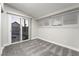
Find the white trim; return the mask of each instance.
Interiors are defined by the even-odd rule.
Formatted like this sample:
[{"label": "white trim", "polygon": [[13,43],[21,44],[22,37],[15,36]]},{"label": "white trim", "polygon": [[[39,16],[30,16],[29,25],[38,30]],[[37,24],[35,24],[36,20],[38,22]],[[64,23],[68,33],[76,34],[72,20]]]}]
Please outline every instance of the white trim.
[{"label": "white trim", "polygon": [[53,42],[40,37],[37,38],[47,41],[51,43],[53,43],[60,46],[68,48],[79,52],[79,49],[73,48],[73,47],[61,44],[54,41]]},{"label": "white trim", "polygon": [[12,31],[11,26],[11,22],[10,24],[11,20],[9,19],[9,15],[7,14],[5,15],[7,15],[8,27],[8,42],[10,42],[6,44],[11,44],[11,29]]},{"label": "white trim", "polygon": [[29,39],[31,40],[32,39],[31,35],[32,37],[32,18],[31,18],[28,20],[29,24],[29,29],[28,27],[29,31]]},{"label": "white trim", "polygon": [[1,47],[0,53],[0,57],[2,54],[2,50],[3,52],[4,47]]},{"label": "white trim", "polygon": [[14,15],[27,18],[32,18],[32,17],[20,15],[15,13],[9,12],[5,12],[8,14]]},{"label": "white trim", "polygon": [[54,15],[67,11],[77,8],[79,8],[79,5],[75,5],[77,6],[74,6],[61,10],[48,14],[41,17],[36,18],[36,20],[38,20],[42,18],[43,18]]},{"label": "white trim", "polygon": [[20,39],[22,42],[22,21],[20,17]]}]

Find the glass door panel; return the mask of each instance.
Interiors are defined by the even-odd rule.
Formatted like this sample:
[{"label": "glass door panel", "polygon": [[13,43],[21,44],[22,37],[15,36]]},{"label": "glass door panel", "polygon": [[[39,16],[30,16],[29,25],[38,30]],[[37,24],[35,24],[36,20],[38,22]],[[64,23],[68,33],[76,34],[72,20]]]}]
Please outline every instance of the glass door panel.
[{"label": "glass door panel", "polygon": [[20,31],[21,31],[20,28],[20,17],[12,15],[11,18],[11,37],[12,41],[11,39],[12,44],[14,42],[20,41],[20,34],[21,36]]},{"label": "glass door panel", "polygon": [[24,19],[23,17],[22,22],[22,40],[27,40],[28,38],[28,34],[29,24],[28,19]]}]

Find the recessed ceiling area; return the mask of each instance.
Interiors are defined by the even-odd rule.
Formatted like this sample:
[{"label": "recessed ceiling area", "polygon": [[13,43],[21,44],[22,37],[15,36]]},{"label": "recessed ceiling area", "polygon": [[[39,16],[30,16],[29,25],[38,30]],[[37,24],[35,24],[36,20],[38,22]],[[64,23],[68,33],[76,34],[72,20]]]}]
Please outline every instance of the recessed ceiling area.
[{"label": "recessed ceiling area", "polygon": [[44,16],[58,11],[63,9],[70,8],[74,6],[79,5],[78,3],[5,3],[8,5],[12,7],[18,9],[16,10],[21,10],[22,11],[28,15],[34,18],[39,18]]}]

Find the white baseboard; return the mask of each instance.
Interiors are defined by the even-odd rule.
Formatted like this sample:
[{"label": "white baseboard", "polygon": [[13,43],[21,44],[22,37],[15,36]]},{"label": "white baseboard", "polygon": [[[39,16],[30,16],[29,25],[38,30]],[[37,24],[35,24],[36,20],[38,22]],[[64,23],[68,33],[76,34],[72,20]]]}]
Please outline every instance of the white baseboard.
[{"label": "white baseboard", "polygon": [[5,47],[1,47],[0,52],[0,57],[2,53],[2,52],[4,48]]},{"label": "white baseboard", "polygon": [[60,46],[65,47],[71,49],[75,51],[78,51],[79,53],[79,49],[74,48],[70,46],[64,45],[60,43],[50,41],[40,37],[37,38],[47,41],[51,43],[53,43]]}]

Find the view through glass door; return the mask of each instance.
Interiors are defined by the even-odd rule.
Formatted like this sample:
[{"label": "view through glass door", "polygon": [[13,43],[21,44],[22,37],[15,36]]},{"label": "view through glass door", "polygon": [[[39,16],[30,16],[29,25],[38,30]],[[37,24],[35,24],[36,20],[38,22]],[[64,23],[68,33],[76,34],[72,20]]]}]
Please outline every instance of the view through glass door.
[{"label": "view through glass door", "polygon": [[27,40],[29,35],[28,31],[29,27],[29,25],[28,20],[23,18],[22,21],[22,40]]},{"label": "view through glass door", "polygon": [[29,38],[29,20],[26,18],[14,15],[10,15],[9,18],[10,16],[10,21],[11,33],[11,43],[18,42],[24,40],[28,40]]},{"label": "view through glass door", "polygon": [[20,39],[21,33],[20,35],[21,30],[20,25],[21,27],[20,17],[16,16],[13,15],[11,21],[11,37],[12,41],[11,39],[12,44],[14,42],[20,41]]}]

